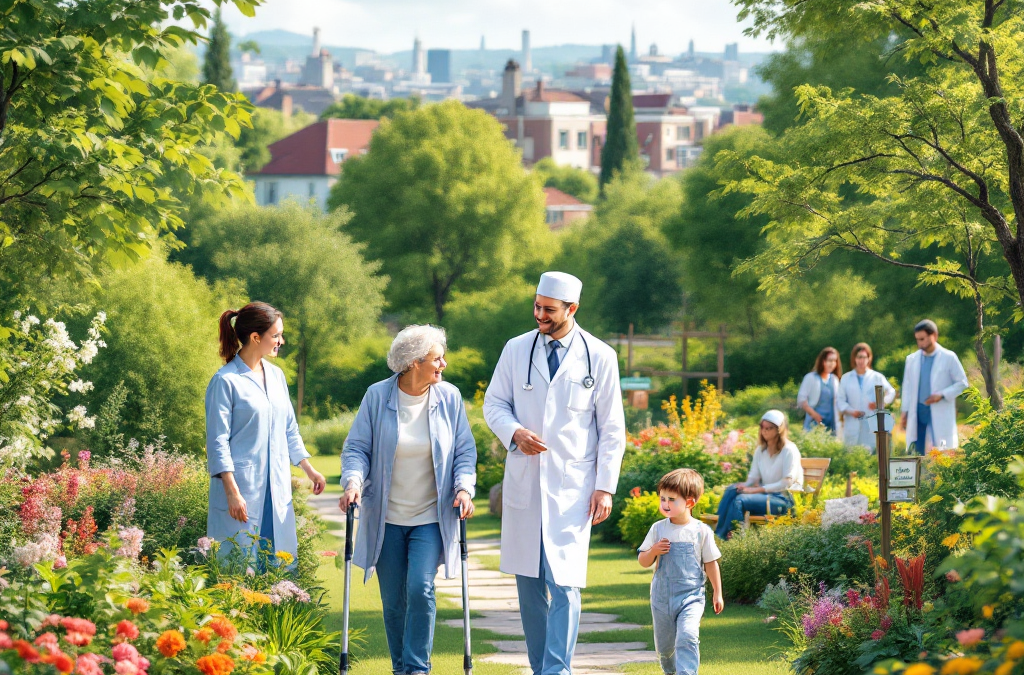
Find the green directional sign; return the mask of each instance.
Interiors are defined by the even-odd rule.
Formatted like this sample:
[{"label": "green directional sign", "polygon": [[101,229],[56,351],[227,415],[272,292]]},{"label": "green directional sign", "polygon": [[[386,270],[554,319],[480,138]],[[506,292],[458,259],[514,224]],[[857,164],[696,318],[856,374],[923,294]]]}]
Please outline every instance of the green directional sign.
[{"label": "green directional sign", "polygon": [[620,386],[623,391],[648,391],[652,389],[652,380],[648,377],[622,377],[620,380]]}]

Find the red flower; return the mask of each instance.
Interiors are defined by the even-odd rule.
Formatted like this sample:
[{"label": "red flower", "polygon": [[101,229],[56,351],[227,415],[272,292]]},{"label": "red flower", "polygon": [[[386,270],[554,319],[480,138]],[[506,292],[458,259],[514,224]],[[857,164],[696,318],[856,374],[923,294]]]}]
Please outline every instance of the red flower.
[{"label": "red flower", "polygon": [[17,652],[18,656],[23,660],[30,663],[38,662],[40,658],[40,654],[31,644],[24,640],[21,639],[13,641],[13,647]]},{"label": "red flower", "polygon": [[139,638],[139,630],[130,620],[122,620],[117,624],[116,631],[117,636],[129,641]]},{"label": "red flower", "polygon": [[877,642],[882,639],[886,635],[885,631],[877,629],[871,633],[871,639]]},{"label": "red flower", "polygon": [[0,631],[0,651],[8,650],[13,648],[13,642],[8,634],[4,631]]},{"label": "red flower", "polygon": [[209,626],[212,631],[225,640],[233,641],[237,634],[237,630],[228,618],[222,617],[215,617],[210,621]]},{"label": "red flower", "polygon": [[58,650],[40,658],[41,662],[52,664],[61,674],[68,675],[74,670],[75,664],[74,660],[69,656]]},{"label": "red flower", "polygon": [[636,498],[640,497],[641,495],[641,488],[638,486],[631,489],[630,492],[631,497]]}]

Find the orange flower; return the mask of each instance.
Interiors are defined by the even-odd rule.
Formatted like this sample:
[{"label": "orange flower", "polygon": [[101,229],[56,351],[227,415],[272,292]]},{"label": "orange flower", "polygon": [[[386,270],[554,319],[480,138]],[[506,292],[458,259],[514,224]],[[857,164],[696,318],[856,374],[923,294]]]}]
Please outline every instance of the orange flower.
[{"label": "orange flower", "polygon": [[931,666],[924,663],[918,663],[908,666],[904,672],[904,675],[932,675],[937,671]]},{"label": "orange flower", "polygon": [[1012,661],[1007,661],[998,666],[994,672],[994,675],[1010,675],[1016,665],[1016,663]]},{"label": "orange flower", "polygon": [[51,664],[61,673],[68,675],[74,670],[75,662],[70,656],[59,651],[56,651],[40,658],[42,662]]},{"label": "orange flower", "polygon": [[185,636],[177,630],[167,630],[157,639],[156,644],[157,649],[167,658],[173,658],[186,647]]},{"label": "orange flower", "polygon": [[242,658],[256,664],[261,664],[266,662],[266,654],[258,650],[255,646],[247,644],[243,646],[241,651]]},{"label": "orange flower", "polygon": [[1017,660],[1024,658],[1024,641],[1018,640],[1009,645],[1006,654],[1007,658]]},{"label": "orange flower", "polygon": [[217,646],[217,651],[221,653],[225,653],[230,650],[232,646],[232,642],[227,640],[222,640]]},{"label": "orange flower", "polygon": [[193,637],[203,643],[209,643],[212,638],[213,634],[212,630],[208,627],[204,627],[200,629],[193,632]]},{"label": "orange flower", "polygon": [[959,657],[948,661],[944,664],[941,671],[941,675],[971,675],[976,672],[982,667],[983,663],[980,659],[973,657]]},{"label": "orange flower", "polygon": [[234,668],[234,661],[229,657],[220,653],[214,653],[197,659],[196,666],[203,675],[228,675]]},{"label": "orange flower", "polygon": [[132,614],[136,615],[148,611],[150,605],[145,599],[133,597],[129,599],[125,602],[125,606]]},{"label": "orange flower", "polygon": [[31,663],[39,661],[40,656],[39,652],[27,641],[20,639],[13,641],[13,646],[20,658],[25,661]]},{"label": "orange flower", "polygon": [[236,629],[229,619],[221,616],[213,618],[208,625],[216,634],[225,640],[233,641],[238,634]]},{"label": "orange flower", "polygon": [[982,614],[985,619],[992,619],[994,612],[994,607],[991,605],[984,605],[982,609]]}]

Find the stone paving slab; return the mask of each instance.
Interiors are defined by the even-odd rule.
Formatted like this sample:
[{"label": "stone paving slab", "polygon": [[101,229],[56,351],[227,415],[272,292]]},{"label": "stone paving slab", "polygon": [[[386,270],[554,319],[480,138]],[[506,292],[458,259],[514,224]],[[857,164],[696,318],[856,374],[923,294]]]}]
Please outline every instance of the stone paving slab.
[{"label": "stone paving slab", "polygon": [[[624,650],[619,650],[592,654],[575,654],[572,663],[573,672],[579,675],[579,669],[586,668],[617,667],[627,663],[659,662],[658,654],[654,651]],[[481,657],[481,661],[492,663],[497,663],[528,667],[529,663],[527,653],[498,653]]]},{"label": "stone paving slab", "polygon": [[[470,620],[472,627],[490,631],[502,635],[522,635],[522,623],[517,613],[507,612],[508,618],[479,618]],[[581,616],[580,634],[584,634],[622,630],[633,630],[642,629],[640,625],[618,622],[584,623]],[[462,619],[453,619],[445,621],[445,625],[462,630]],[[471,602],[470,607],[475,610],[475,605]]]},{"label": "stone paving slab", "polygon": [[[640,642],[626,642],[624,643],[578,643],[574,655],[578,656],[624,651],[645,651],[648,643]],[[504,640],[489,642],[501,652],[506,653],[527,653],[525,641],[513,641]]]},{"label": "stone paving slab", "polygon": [[[517,599],[471,599],[470,607],[473,612],[490,612],[494,611],[513,612],[517,618],[519,615],[519,607]],[[442,596],[451,601],[461,608],[461,595],[457,596]]]},{"label": "stone paving slab", "polygon": [[[515,586],[510,587],[500,586],[481,586],[469,588],[469,596],[471,600],[471,607],[473,599],[518,599],[518,593]],[[438,588],[436,592],[447,595],[456,595],[461,596],[462,591],[460,587],[456,588],[450,587]]]}]

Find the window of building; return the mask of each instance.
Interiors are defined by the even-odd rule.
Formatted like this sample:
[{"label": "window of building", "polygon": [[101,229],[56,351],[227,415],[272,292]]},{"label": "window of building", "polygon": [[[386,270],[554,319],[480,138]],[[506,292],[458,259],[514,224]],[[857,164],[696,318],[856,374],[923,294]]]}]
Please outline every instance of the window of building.
[{"label": "window of building", "polygon": [[308,197],[312,198],[316,197],[316,184],[313,182],[308,182]]},{"label": "window of building", "polygon": [[689,164],[688,158],[688,154],[684,146],[680,146],[676,148],[676,167],[681,169],[684,168],[688,168]]},{"label": "window of building", "polygon": [[577,148],[583,150],[587,148],[587,131],[581,131],[577,133]]},{"label": "window of building", "polygon": [[675,161],[676,153],[675,149],[670,147],[666,149],[666,161]]},{"label": "window of building", "polygon": [[340,164],[347,158],[348,150],[343,148],[331,148],[330,152],[333,163]]},{"label": "window of building", "polygon": [[278,201],[278,186],[276,181],[267,182],[266,195],[266,202],[270,205],[275,205]]},{"label": "window of building", "polygon": [[686,126],[677,126],[676,129],[677,135],[675,140],[690,140],[690,127]]},{"label": "window of building", "polygon": [[569,138],[569,132],[565,130],[559,130],[559,149],[566,150],[570,149]]},{"label": "window of building", "polygon": [[665,130],[665,135],[667,138],[671,137],[671,129],[670,127],[666,127]]},{"label": "window of building", "polygon": [[564,216],[564,211],[550,209],[546,211],[546,222],[548,225],[557,224],[563,222]]}]

